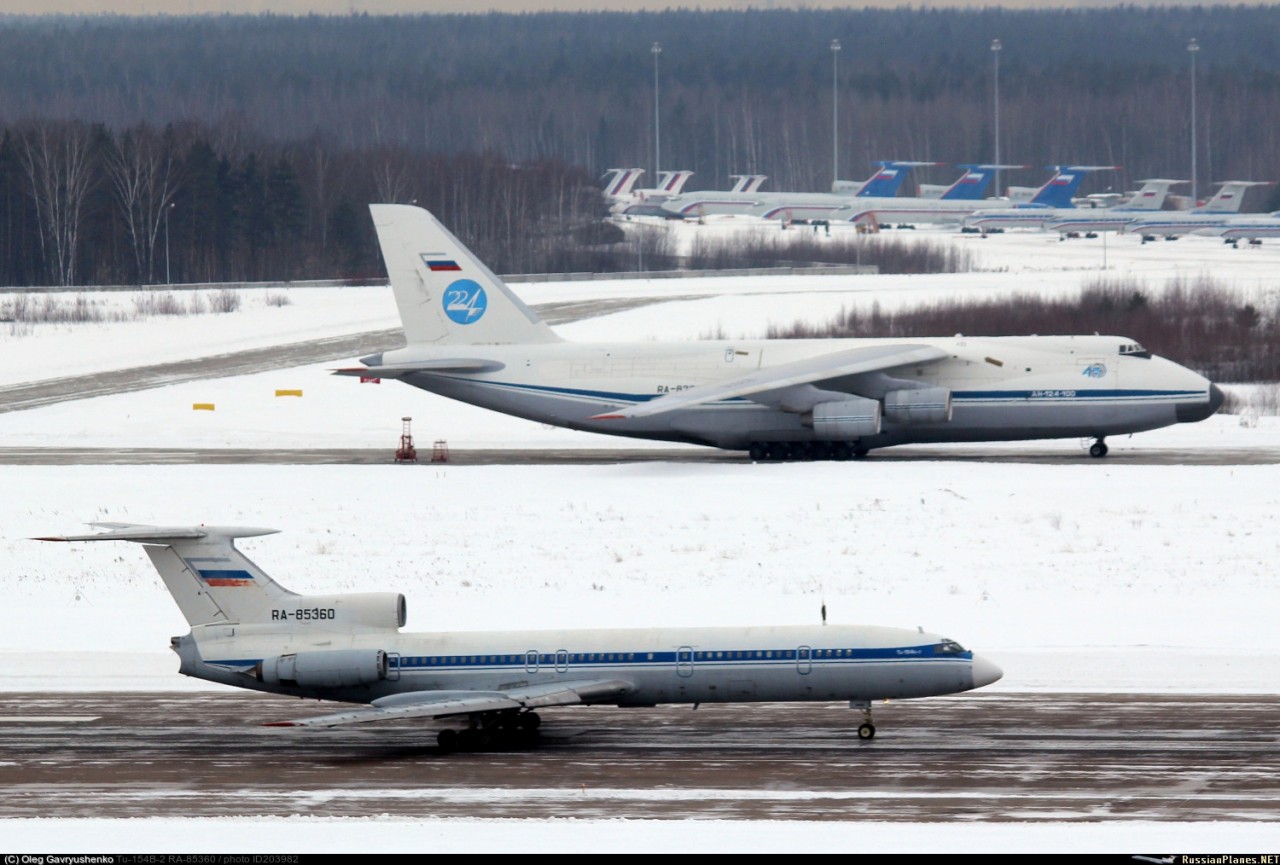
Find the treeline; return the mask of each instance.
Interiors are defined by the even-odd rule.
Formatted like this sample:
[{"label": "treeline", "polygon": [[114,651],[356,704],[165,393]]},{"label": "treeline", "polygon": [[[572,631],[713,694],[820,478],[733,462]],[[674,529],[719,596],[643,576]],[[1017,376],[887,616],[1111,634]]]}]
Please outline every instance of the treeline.
[{"label": "treeline", "polygon": [[586,172],[552,159],[516,165],[494,154],[417,153],[393,146],[355,150],[337,148],[318,139],[291,143],[253,142],[236,127],[184,124],[158,129],[144,124],[116,132],[99,123],[40,120],[0,128],[0,285],[136,284],[376,277],[384,273],[367,207],[370,202],[418,203],[430,209],[498,272],[540,272],[582,269],[598,240],[602,201]]},{"label": "treeline", "polygon": [[1218,382],[1273,382],[1280,378],[1280,309],[1262,307],[1210,277],[1171,279],[1158,291],[1132,278],[1097,278],[1087,283],[1078,297],[1051,298],[1024,296],[979,301],[949,300],[888,313],[875,306],[869,310],[845,309],[824,327],[803,323],[771,329],[771,338],[853,337],[944,337],[961,333],[972,336],[1064,335],[1098,333],[1132,338],[1157,355],[1167,357]]},{"label": "treeline", "polygon": [[[400,147],[415,153],[498,153],[517,163],[552,160],[583,167],[595,177],[611,166],[654,166],[654,42],[660,43],[661,165],[696,170],[692,188],[722,186],[731,173],[768,173],[772,188],[826,189],[831,181],[833,72],[837,86],[840,174],[861,180],[873,160],[893,158],[955,162],[988,160],[994,155],[992,38],[1000,38],[1001,157],[1036,166],[1005,180],[1030,185],[1050,162],[1120,164],[1125,171],[1089,180],[1126,189],[1143,176],[1185,176],[1189,168],[1189,38],[1197,38],[1199,184],[1228,179],[1280,179],[1280,126],[1265,121],[1280,110],[1280,10],[1275,5],[963,10],[895,9],[704,12],[311,17],[5,18],[0,33],[0,123],[39,117],[99,123],[112,130],[190,122],[225,124],[280,145],[317,133],[339,150]],[[949,181],[951,170],[938,169],[920,178],[928,182]],[[833,64],[831,40],[843,46]]]}]

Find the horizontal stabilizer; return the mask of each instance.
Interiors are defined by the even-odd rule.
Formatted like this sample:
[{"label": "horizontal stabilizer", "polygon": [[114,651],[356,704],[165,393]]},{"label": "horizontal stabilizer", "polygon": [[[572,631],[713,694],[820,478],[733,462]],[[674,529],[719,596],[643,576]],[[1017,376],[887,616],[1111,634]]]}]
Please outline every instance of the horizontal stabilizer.
[{"label": "horizontal stabilizer", "polygon": [[910,364],[930,363],[948,357],[947,351],[927,345],[897,344],[855,348],[764,369],[728,381],[695,387],[626,408],[597,415],[593,419],[618,419],[650,416],[701,404],[776,391],[787,387],[824,381],[845,376],[877,371]]},{"label": "horizontal stabilizer", "polygon": [[277,533],[279,529],[248,527],[165,527],[137,524],[106,522],[95,522],[88,525],[109,529],[107,531],[81,535],[64,535],[33,538],[34,540],[67,542],[78,541],[121,540],[143,543],[166,543],[182,540],[196,540],[213,536],[228,538],[253,537]]},{"label": "horizontal stabilizer", "polygon": [[586,680],[574,682],[553,683],[505,691],[467,691],[451,690],[410,692],[395,694],[374,701],[368,706],[311,718],[269,723],[263,726],[300,726],[327,727],[380,721],[441,718],[474,713],[571,705],[621,696],[633,689],[632,683],[620,680]]}]

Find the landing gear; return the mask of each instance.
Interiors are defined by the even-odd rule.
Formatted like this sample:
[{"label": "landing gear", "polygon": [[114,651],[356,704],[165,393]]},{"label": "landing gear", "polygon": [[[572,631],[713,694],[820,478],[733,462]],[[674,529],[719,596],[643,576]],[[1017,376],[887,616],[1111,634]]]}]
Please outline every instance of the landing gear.
[{"label": "landing gear", "polygon": [[862,459],[870,450],[859,441],[848,442],[840,441],[818,441],[816,442],[752,442],[747,449],[749,459],[754,462],[803,461],[843,461],[852,458]]},{"label": "landing gear", "polygon": [[1092,458],[1104,458],[1108,453],[1108,447],[1101,436],[1089,447],[1089,453]]},{"label": "landing gear", "polygon": [[535,713],[502,712],[488,714],[473,718],[469,727],[462,729],[443,729],[436,735],[437,746],[441,752],[450,753],[461,751],[471,752],[526,747],[536,742],[542,719]]},{"label": "landing gear", "polygon": [[857,735],[860,740],[864,741],[868,741],[874,738],[876,731],[874,724],[872,722],[872,715],[871,706],[868,701],[850,701],[849,706],[853,709],[859,709],[862,711],[864,720],[857,728]]}]

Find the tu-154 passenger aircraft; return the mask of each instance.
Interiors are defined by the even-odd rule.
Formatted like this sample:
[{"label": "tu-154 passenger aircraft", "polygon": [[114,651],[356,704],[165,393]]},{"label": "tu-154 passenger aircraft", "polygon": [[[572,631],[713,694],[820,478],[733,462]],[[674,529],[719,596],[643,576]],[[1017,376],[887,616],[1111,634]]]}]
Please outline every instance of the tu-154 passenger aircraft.
[{"label": "tu-154 passenger aircraft", "polygon": [[397,592],[310,596],[284,590],[235,547],[234,539],[275,533],[272,529],[237,527],[164,527],[119,523],[94,523],[106,532],[40,538],[53,541],[125,540],[142,544],[192,629],[170,641],[185,675],[252,690],[361,704],[345,711],[268,725],[326,727],[386,720],[424,719],[451,725],[438,733],[436,742],[445,750],[520,742],[540,726],[537,709],[582,704],[641,706],[668,704],[843,701],[864,712],[858,738],[873,738],[871,700],[953,694],[989,685],[1002,677],[1001,669],[951,640],[918,630],[863,626],[799,626],[425,633],[400,633],[406,621],[406,598]]},{"label": "tu-154 passenger aircraft", "polygon": [[427,211],[407,205],[370,205],[406,337],[407,347],[360,359],[366,366],[337,370],[339,374],[391,378],[474,405],[552,425],[600,433],[748,451],[753,460],[840,459],[864,455],[871,449],[906,443],[998,441],[1058,438],[1092,438],[1091,455],[1106,456],[1106,437],[1202,420],[1217,411],[1224,394],[1205,378],[1120,336],[1061,336],[695,341],[676,343],[576,343],[563,340]]}]

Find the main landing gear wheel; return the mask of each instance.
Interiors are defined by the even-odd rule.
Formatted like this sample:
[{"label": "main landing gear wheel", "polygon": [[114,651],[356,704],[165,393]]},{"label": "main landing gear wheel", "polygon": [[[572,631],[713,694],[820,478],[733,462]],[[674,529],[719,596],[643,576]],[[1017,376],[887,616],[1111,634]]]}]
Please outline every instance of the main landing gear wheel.
[{"label": "main landing gear wheel", "polygon": [[1108,447],[1103,438],[1099,438],[1089,447],[1089,453],[1092,458],[1104,458],[1108,453]]},{"label": "main landing gear wheel", "polygon": [[751,462],[812,461],[843,461],[852,458],[862,459],[870,450],[859,441],[804,441],[796,442],[762,441],[751,443],[746,451]]},{"label": "main landing gear wheel", "polygon": [[449,728],[440,731],[436,738],[438,748],[442,753],[471,752],[529,747],[537,743],[541,719],[536,712],[519,713],[505,712],[497,715],[487,714],[473,721],[473,726],[460,729]]},{"label": "main landing gear wheel", "polygon": [[874,725],[865,722],[858,727],[857,732],[859,739],[864,740],[871,740],[875,735],[875,729]]}]

